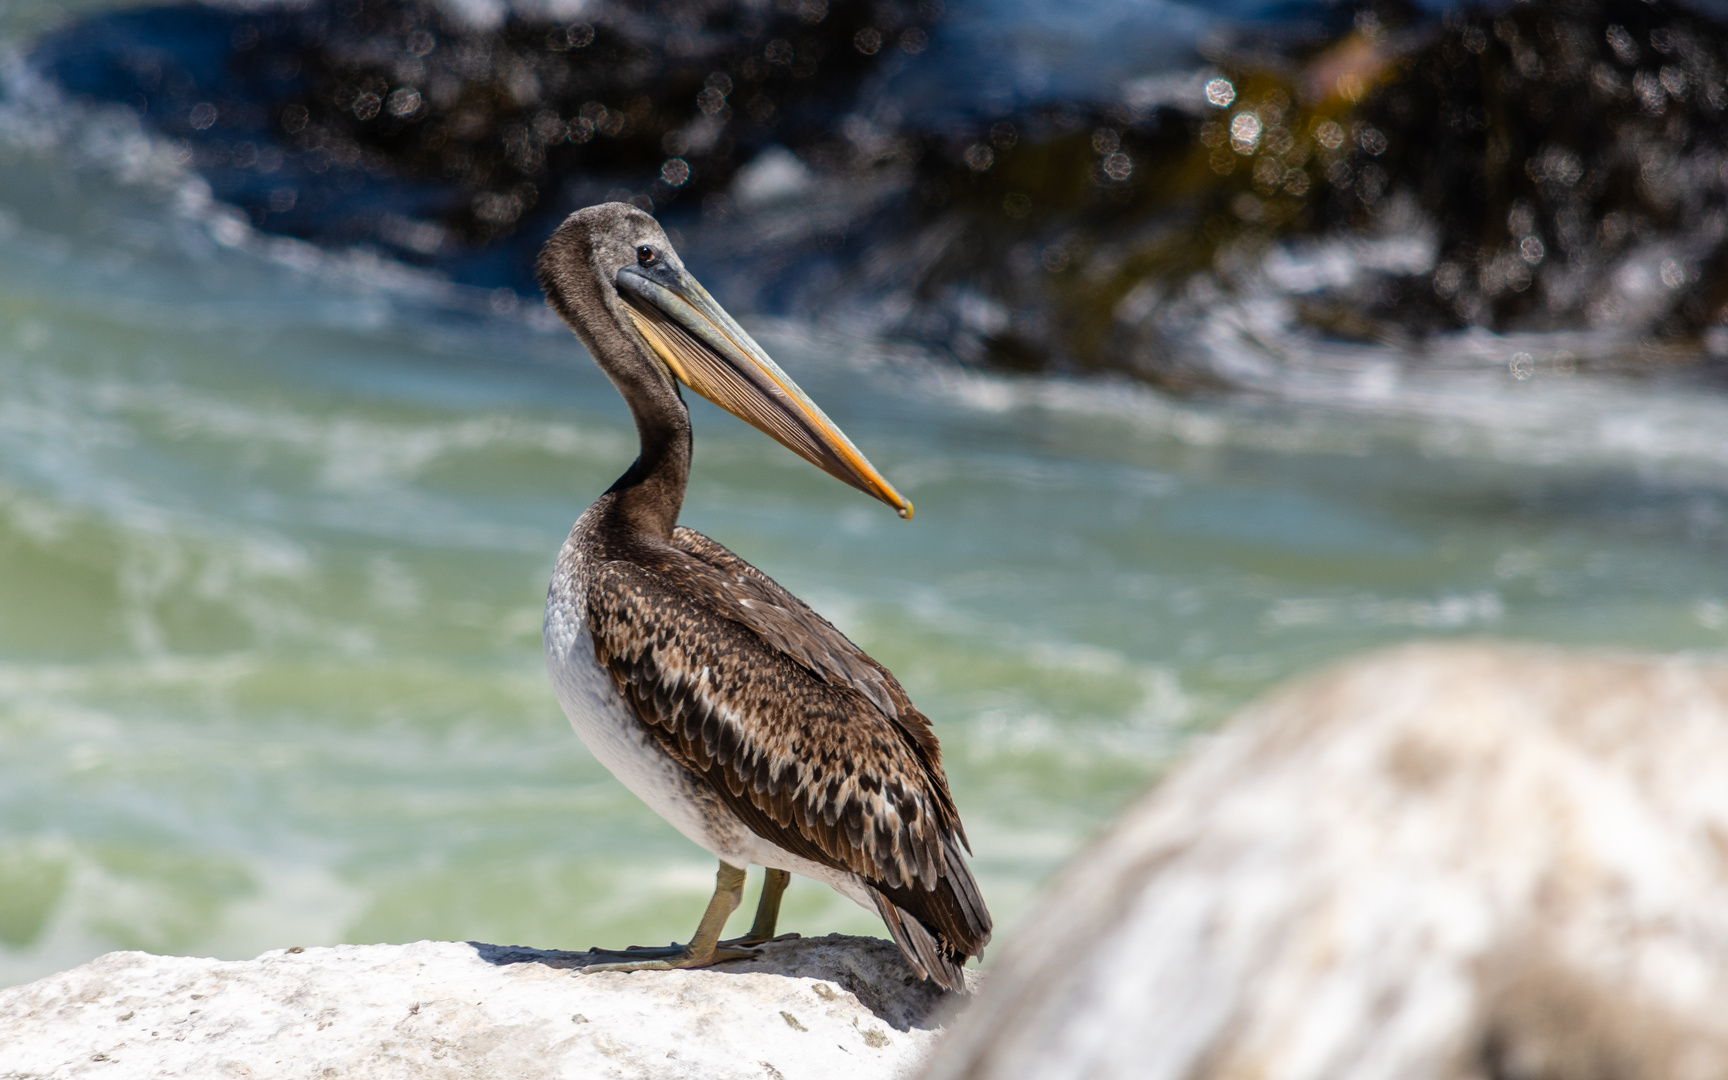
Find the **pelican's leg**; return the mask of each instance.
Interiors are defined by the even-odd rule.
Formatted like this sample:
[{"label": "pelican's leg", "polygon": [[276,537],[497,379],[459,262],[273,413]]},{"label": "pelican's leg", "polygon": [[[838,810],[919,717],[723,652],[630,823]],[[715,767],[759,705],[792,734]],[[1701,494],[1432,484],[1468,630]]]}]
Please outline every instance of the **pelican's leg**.
[{"label": "pelican's leg", "polygon": [[636,948],[621,951],[589,950],[595,954],[621,957],[623,962],[589,965],[580,970],[588,972],[682,969],[704,967],[720,961],[757,956],[756,950],[722,946],[718,940],[727,920],[741,903],[746,870],[720,862],[717,873],[715,890],[691,941],[686,946],[648,949]]},{"label": "pelican's leg", "polygon": [[789,882],[791,875],[789,871],[767,867],[765,879],[752,927],[745,936],[721,942],[725,946],[752,946],[771,941],[797,939],[800,935],[795,933],[776,936],[776,928],[782,896]]}]

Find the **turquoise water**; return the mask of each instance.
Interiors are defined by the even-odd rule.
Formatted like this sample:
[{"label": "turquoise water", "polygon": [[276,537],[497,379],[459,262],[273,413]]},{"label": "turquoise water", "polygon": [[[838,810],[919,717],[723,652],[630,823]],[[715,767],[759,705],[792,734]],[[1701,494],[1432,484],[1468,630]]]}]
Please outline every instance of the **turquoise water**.
[{"label": "turquoise water", "polygon": [[[712,863],[615,783],[570,734],[540,667],[540,607],[554,554],[574,517],[630,462],[635,442],[622,403],[565,332],[507,298],[455,291],[391,266],[255,235],[202,200],[162,147],[112,117],[79,113],[19,84],[16,73],[0,114],[0,984],[24,981],[119,947],[242,958],[277,946],[458,937],[562,948],[664,941],[688,933],[712,884]],[[1511,377],[1505,343],[1483,338],[1428,375],[1382,356],[1371,380],[1320,373],[1280,401],[1174,401],[1137,386],[1000,379],[812,324],[744,321],[919,509],[908,524],[711,407],[696,404],[697,464],[684,517],[803,595],[897,673],[938,728],[987,897],[1005,927],[1067,855],[1229,711],[1279,679],[1362,649],[1413,638],[1478,635],[1647,649],[1723,650],[1728,633],[1728,400],[1681,384],[1591,381],[1537,357],[1533,379]],[[882,933],[877,920],[813,884],[793,885],[785,929]]]}]

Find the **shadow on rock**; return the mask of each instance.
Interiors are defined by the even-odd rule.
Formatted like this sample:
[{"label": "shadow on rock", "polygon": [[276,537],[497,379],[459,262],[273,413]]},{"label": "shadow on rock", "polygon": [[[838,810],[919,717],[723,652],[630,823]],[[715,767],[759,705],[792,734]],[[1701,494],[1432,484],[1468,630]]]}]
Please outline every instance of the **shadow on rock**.
[{"label": "shadow on rock", "polygon": [[[946,1025],[966,999],[945,992],[933,983],[913,976],[893,942],[875,938],[831,934],[824,937],[768,942],[756,958],[723,962],[701,970],[718,974],[752,975],[769,974],[836,984],[856,997],[861,1004],[892,1029],[903,1032],[914,1030],[931,1031]],[[593,953],[551,950],[470,942],[479,958],[490,964],[502,966],[534,964],[556,969],[580,970],[592,964],[614,961],[614,957],[597,957]],[[616,973],[620,977],[653,978],[657,973]],[[968,980],[975,985],[978,973],[971,971]]]}]

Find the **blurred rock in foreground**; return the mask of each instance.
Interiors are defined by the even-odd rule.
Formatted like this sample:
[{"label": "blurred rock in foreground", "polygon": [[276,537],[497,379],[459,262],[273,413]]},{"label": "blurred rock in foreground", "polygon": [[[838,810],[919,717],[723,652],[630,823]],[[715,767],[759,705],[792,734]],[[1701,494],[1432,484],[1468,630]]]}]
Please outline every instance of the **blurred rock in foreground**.
[{"label": "blurred rock in foreground", "polygon": [[916,1070],[936,1035],[942,992],[910,976],[893,945],[885,940],[833,936],[769,944],[762,959],[700,971],[577,974],[587,955],[444,941],[277,951],[245,963],[115,952],[68,972],[0,993],[0,1078],[213,1076],[414,1078],[507,1077],[516,1080],[557,1077],[896,1077]]},{"label": "blurred rock in foreground", "polygon": [[1388,1078],[1671,1078],[1728,1076],[1728,708],[1728,668],[1687,660],[1572,654],[1531,647],[1416,646],[1368,657],[1288,687],[1256,705],[1066,870],[1039,911],[1018,929],[980,998],[941,1046],[929,1077],[1256,1077],[1265,1080]]}]

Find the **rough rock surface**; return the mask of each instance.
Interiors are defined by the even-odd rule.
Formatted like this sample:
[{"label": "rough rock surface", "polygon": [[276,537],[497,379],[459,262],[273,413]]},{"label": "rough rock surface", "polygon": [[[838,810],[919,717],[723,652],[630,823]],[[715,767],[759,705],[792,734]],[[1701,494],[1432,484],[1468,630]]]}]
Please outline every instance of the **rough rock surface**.
[{"label": "rough rock surface", "polygon": [[1674,1079],[1728,1076],[1728,668],[1695,660],[1573,654],[1524,646],[1415,646],[1368,657],[1282,689],[1248,710],[1066,870],[1047,899],[1008,944],[985,991],[936,1051],[930,1078],[1255,1078],[1259,1080]]},{"label": "rough rock surface", "polygon": [[32,984],[0,991],[0,1078],[131,1077],[406,1078],[739,1078],[885,1078],[910,1074],[920,1065],[955,998],[911,977],[891,942],[833,935],[768,945],[761,958],[698,971],[581,974],[587,954],[445,942],[283,950],[238,963],[120,951]]}]

